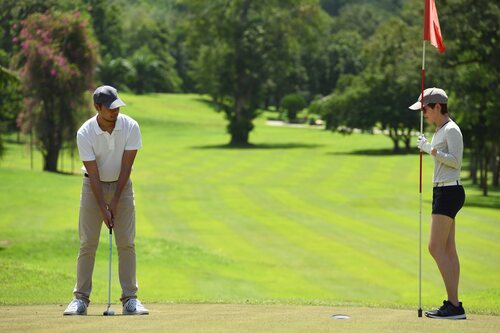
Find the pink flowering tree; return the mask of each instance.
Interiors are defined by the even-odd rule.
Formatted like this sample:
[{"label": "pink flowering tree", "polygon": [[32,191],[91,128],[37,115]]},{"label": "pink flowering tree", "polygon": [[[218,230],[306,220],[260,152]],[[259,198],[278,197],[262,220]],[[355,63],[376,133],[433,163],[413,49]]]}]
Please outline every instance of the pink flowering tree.
[{"label": "pink flowering tree", "polygon": [[30,123],[29,127],[33,126],[44,161],[44,170],[56,172],[59,154],[64,144],[73,141],[79,120],[78,115],[85,105],[85,92],[91,88],[97,62],[97,46],[86,19],[82,18],[79,12],[67,13],[55,13],[47,12],[43,14],[36,13],[30,16],[22,22],[19,35],[14,37],[13,42],[18,44],[19,51],[17,56],[23,88],[27,110],[20,115],[19,121]]}]

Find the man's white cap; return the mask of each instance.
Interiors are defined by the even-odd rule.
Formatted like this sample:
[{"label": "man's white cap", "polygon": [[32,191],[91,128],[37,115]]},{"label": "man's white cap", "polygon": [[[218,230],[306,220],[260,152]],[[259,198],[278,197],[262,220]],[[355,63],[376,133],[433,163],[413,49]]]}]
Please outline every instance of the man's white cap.
[{"label": "man's white cap", "polygon": [[[448,96],[444,90],[439,88],[434,87],[432,88],[428,88],[424,90],[424,106],[425,106],[432,103],[447,104],[448,100]],[[409,109],[416,110],[420,110],[422,107],[421,99],[423,94],[419,94],[418,101],[409,107]]]}]

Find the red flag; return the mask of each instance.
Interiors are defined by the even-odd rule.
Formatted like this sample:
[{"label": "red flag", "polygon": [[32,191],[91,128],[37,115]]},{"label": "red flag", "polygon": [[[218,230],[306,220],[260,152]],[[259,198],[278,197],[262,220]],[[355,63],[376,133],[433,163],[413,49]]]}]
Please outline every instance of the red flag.
[{"label": "red flag", "polygon": [[442,40],[441,31],[437,12],[435,2],[434,0],[425,0],[424,25],[424,40],[427,40],[441,52],[445,52],[445,47]]}]

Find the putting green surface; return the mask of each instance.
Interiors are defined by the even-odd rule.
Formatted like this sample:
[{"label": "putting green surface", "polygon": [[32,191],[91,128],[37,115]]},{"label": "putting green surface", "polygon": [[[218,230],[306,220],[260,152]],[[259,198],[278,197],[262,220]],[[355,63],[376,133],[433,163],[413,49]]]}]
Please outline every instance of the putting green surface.
[{"label": "putting green surface", "polygon": [[[252,148],[229,148],[223,115],[212,110],[206,99],[193,95],[152,95],[138,96],[122,94],[127,106],[121,110],[139,121],[144,145],[138,154],[132,175],[136,195],[137,217],[136,245],[139,298],[145,303],[215,303],[337,306],[342,305],[415,310],[418,303],[418,182],[419,162],[418,153],[393,155],[391,140],[382,135],[357,134],[341,135],[315,129],[266,126],[264,116],[257,119],[251,136]],[[74,157],[73,175],[41,172],[41,155],[36,153],[32,172],[27,147],[8,141],[5,155],[0,162],[0,305],[40,304],[66,304],[72,299],[78,250],[78,215],[81,180],[78,157]],[[456,238],[461,264],[460,297],[470,314],[500,314],[500,193],[492,189],[486,198],[467,178],[467,172],[462,172],[468,200],[457,218]],[[446,296],[438,269],[427,251],[431,202],[432,158],[424,157],[422,308],[437,307]],[[108,241],[106,232],[102,232],[96,261],[91,299],[93,303],[106,303],[108,283]],[[116,303],[121,293],[114,249],[112,296]],[[63,169],[71,172],[70,155],[65,153]]]},{"label": "putting green surface", "polygon": [[[214,332],[264,332],[268,333],[279,332],[313,332],[318,333],[322,332],[405,333],[419,332],[432,333],[452,332],[457,333],[475,332],[488,333],[498,332],[500,325],[500,316],[469,315],[467,320],[454,321],[446,320],[437,320],[417,317],[416,311],[350,307],[298,306],[263,305],[227,305],[223,304],[211,305],[206,304],[192,305],[178,304],[174,305],[152,304],[148,306],[151,312],[149,316],[125,316],[103,317],[102,313],[106,308],[105,304],[90,306],[86,317],[62,317],[63,305],[19,306],[0,306],[0,332],[107,332],[174,332],[178,333],[199,332],[207,333]],[[337,320],[331,319],[333,314],[348,314],[351,319]],[[121,309],[114,307],[116,313],[121,313]]]}]

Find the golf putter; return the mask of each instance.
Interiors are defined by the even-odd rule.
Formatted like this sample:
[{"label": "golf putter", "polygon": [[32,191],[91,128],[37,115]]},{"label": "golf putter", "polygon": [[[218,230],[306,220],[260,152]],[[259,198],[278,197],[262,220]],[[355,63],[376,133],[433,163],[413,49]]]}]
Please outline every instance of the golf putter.
[{"label": "golf putter", "polygon": [[109,264],[108,285],[108,299],[107,310],[103,312],[104,317],[105,316],[112,316],[115,314],[113,310],[110,309],[110,305],[111,299],[110,301],[111,291],[111,283],[112,255],[112,228],[109,228]]}]

